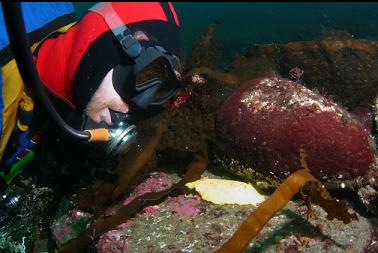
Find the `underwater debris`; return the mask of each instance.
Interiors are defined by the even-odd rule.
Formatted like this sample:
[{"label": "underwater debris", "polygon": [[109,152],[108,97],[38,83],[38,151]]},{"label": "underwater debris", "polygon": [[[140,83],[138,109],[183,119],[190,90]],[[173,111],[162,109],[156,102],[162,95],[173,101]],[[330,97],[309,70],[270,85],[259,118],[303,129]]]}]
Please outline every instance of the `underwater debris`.
[{"label": "underwater debris", "polygon": [[[329,194],[317,179],[313,176],[311,174],[305,159],[308,156],[302,147],[300,150],[300,159],[303,169],[298,170],[285,179],[283,182],[271,196],[264,202],[245,220],[234,234],[216,253],[231,252],[243,252],[249,244],[258,234],[267,222],[280,210],[285,207],[292,197],[304,187],[306,183],[311,182],[312,189],[310,193],[311,197],[315,199],[325,210],[328,214],[327,218],[330,219],[336,218],[341,220],[345,223],[348,223],[357,218],[357,214],[349,214],[346,206],[346,202],[340,203],[341,201],[331,198]],[[319,189],[323,193],[319,194]]]},{"label": "underwater debris", "polygon": [[202,199],[206,200],[215,204],[221,204],[219,205],[230,204],[246,205],[250,204],[255,205],[259,204],[266,198],[258,192],[256,190],[251,184],[246,183],[238,181],[221,179],[201,179],[187,184],[185,185],[191,189],[194,188],[200,195]]}]

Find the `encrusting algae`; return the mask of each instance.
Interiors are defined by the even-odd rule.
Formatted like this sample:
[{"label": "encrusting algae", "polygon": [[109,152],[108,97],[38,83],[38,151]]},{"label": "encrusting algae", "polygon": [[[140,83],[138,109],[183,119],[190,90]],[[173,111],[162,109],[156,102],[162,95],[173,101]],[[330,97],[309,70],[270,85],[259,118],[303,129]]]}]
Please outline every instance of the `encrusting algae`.
[{"label": "encrusting algae", "polygon": [[[114,228],[118,225],[125,222],[139,212],[142,208],[159,203],[169,196],[175,196],[181,193],[189,190],[185,185],[185,184],[199,179],[209,163],[206,151],[203,155],[195,154],[194,159],[187,167],[186,173],[181,180],[170,188],[164,191],[147,193],[132,200],[128,205],[120,207],[116,211],[116,213],[111,216],[100,219],[90,226],[77,238],[70,241],[60,249],[59,253],[79,253],[83,252],[90,247],[94,240],[98,240],[99,236],[105,232]],[[152,138],[149,147],[154,149],[153,144],[156,138]],[[140,161],[143,165],[149,157],[143,155],[144,162]],[[157,130],[157,137],[160,133],[160,130]]]},{"label": "encrusting algae", "polygon": [[312,176],[306,162],[306,154],[303,148],[300,150],[301,166],[304,168],[295,172],[286,179],[283,182],[271,196],[264,202],[245,220],[234,234],[216,253],[230,253],[243,252],[252,240],[256,237],[267,222],[290,201],[293,196],[297,193],[309,182],[311,183],[311,188],[310,195],[328,214],[327,218],[331,219],[336,218],[343,221],[344,223],[348,223],[357,218],[356,214],[350,214],[347,209],[346,202],[333,199],[318,180]]}]

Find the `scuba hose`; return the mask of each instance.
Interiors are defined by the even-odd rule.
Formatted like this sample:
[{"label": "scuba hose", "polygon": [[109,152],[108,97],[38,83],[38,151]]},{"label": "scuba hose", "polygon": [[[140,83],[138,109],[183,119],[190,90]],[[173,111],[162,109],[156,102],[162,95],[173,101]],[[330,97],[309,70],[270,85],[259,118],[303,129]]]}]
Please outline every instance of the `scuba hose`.
[{"label": "scuba hose", "polygon": [[93,141],[99,141],[103,142],[109,140],[109,134],[107,130],[102,128],[98,129],[81,131],[75,129],[68,125],[57,112],[51,101],[43,83],[40,78],[36,69],[31,50],[31,45],[26,30],[20,2],[10,2],[4,1],[2,4],[6,27],[14,56],[22,78],[27,88],[34,92],[45,107],[48,113],[54,122],[62,131],[78,140],[90,142]]}]

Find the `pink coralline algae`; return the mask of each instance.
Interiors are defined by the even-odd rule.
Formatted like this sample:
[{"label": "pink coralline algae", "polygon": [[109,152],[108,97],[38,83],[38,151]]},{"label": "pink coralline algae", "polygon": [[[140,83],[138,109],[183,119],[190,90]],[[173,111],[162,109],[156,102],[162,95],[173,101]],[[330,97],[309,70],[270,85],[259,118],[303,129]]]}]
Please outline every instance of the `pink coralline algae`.
[{"label": "pink coralline algae", "polygon": [[100,238],[97,243],[96,247],[98,252],[101,253],[122,253],[126,252],[129,248],[127,241],[128,235],[123,231],[128,228],[133,224],[133,220],[128,220],[128,221],[119,225],[118,225],[116,230],[111,230],[101,235]]},{"label": "pink coralline algae", "polygon": [[133,221],[132,220],[128,220],[128,221],[117,226],[117,230],[118,229],[122,230],[127,228],[131,226],[133,223]]},{"label": "pink coralline algae", "polygon": [[117,230],[112,230],[107,232],[102,235],[101,236],[96,246],[96,248],[99,253],[122,253],[128,251],[127,236],[124,232]]},{"label": "pink coralline algae", "polygon": [[192,197],[190,197],[183,195],[179,195],[179,196],[171,198],[168,203],[168,209],[173,212],[179,215],[191,216],[195,216],[199,214],[200,213],[200,209],[196,207],[201,203],[201,199],[200,197],[196,195]]},{"label": "pink coralline algae", "polygon": [[160,210],[159,206],[155,205],[157,206],[148,206],[144,208],[143,209],[143,213],[146,213],[144,214],[150,215],[154,213],[159,212]]},{"label": "pink coralline algae", "polygon": [[62,245],[63,244],[72,238],[75,238],[79,234],[86,228],[86,224],[90,223],[92,216],[91,214],[82,212],[83,211],[75,209],[70,211],[68,215],[63,216],[58,220],[51,226],[52,233],[55,240],[58,245]]},{"label": "pink coralline algae", "polygon": [[131,201],[140,196],[147,193],[154,192],[158,192],[166,189],[172,186],[172,180],[168,178],[163,174],[162,174],[158,177],[151,177],[147,179],[138,185],[126,200],[124,200],[123,205],[128,205]]}]

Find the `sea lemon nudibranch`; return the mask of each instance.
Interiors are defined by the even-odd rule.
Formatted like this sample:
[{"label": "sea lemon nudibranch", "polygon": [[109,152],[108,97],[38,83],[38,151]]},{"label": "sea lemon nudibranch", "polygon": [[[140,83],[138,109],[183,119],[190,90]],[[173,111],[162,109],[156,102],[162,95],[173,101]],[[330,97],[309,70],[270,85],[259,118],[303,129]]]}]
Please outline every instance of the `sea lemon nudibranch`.
[{"label": "sea lemon nudibranch", "polygon": [[217,204],[223,205],[228,204],[248,205],[250,204],[255,206],[259,204],[265,200],[265,196],[261,194],[250,184],[242,182],[232,180],[218,179],[201,179],[196,181],[185,184],[188,188],[196,190],[204,200]]}]

